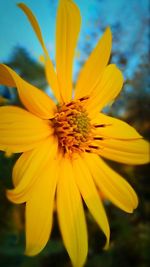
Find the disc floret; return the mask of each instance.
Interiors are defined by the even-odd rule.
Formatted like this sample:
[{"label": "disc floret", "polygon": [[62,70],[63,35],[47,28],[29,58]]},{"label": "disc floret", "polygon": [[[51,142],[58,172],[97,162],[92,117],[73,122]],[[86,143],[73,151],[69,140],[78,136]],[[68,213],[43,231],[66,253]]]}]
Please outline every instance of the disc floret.
[{"label": "disc floret", "polygon": [[90,141],[92,137],[90,120],[86,111],[83,104],[83,100],[82,99],[75,101],[70,101],[72,102],[66,104],[58,105],[57,111],[53,120],[53,124],[55,133],[58,138],[59,145],[63,152],[72,154],[74,152],[84,152],[88,147]]}]

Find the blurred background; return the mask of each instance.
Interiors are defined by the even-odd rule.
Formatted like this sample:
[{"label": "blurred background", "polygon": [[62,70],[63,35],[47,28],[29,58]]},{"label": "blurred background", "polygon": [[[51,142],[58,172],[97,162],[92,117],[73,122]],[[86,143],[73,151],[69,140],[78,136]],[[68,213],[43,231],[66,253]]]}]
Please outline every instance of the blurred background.
[{"label": "blurred background", "polygon": [[[122,119],[134,126],[147,140],[150,139],[150,81],[149,68],[150,64],[149,43],[150,34],[149,30],[150,14],[148,0],[75,0],[81,10],[82,20],[82,27],[75,58],[73,78],[75,83],[79,71],[93,48],[107,26],[110,25],[113,35],[113,46],[111,62],[116,63],[123,72],[125,79],[124,89],[115,102],[110,106],[104,109],[105,113]],[[138,166],[131,166],[118,164],[110,161],[108,163],[129,181],[136,191],[139,197],[139,206],[133,214],[127,214],[115,207],[106,200],[104,201],[110,224],[111,230],[111,238],[110,249],[103,252],[102,247],[104,243],[104,236],[95,223],[88,212],[86,213],[89,235],[89,253],[86,267],[150,267],[150,261],[150,173],[150,169],[148,165]],[[25,241],[24,234],[24,205],[14,205],[8,202],[5,195],[5,190],[12,186],[11,181],[12,168],[18,156],[16,155],[6,155],[0,151],[0,267],[70,267],[70,262],[61,240],[56,217],[51,238],[45,249],[38,256],[31,258],[24,256]],[[23,13],[16,6],[17,0],[0,0],[0,62],[7,64],[15,70],[25,79],[50,94],[51,94],[45,79],[44,70],[43,66],[39,59],[42,52],[41,48],[32,30]],[[41,26],[45,41],[53,61],[55,57],[55,26],[56,12],[58,0],[45,0],[41,1],[33,0],[23,0],[36,15]],[[18,99],[15,89],[0,86],[0,105],[18,104]]]}]

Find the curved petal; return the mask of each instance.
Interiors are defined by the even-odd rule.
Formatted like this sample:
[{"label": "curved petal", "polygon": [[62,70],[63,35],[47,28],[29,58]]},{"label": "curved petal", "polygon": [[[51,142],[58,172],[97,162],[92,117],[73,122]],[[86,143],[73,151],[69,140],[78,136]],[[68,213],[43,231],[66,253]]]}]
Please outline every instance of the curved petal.
[{"label": "curved petal", "polygon": [[13,189],[9,190],[7,190],[7,195],[8,199],[15,203],[22,203],[27,201],[30,197],[35,183],[40,179],[42,179],[43,172],[45,168],[51,161],[56,155],[57,147],[57,140],[53,138],[49,138],[41,144],[37,149],[30,151],[27,152],[21,155],[21,156],[17,161],[13,170],[13,180],[15,186],[17,186]]},{"label": "curved petal", "polygon": [[[22,176],[23,178],[25,172],[28,167],[28,164],[31,156],[34,152],[35,151],[37,150],[36,149],[22,153],[20,157],[19,157],[15,163],[14,167],[13,168],[12,175],[12,179],[14,187],[17,187],[19,183],[22,179]],[[41,144],[40,145],[41,147]]]},{"label": "curved petal", "polygon": [[87,253],[87,232],[85,219],[84,212],[80,195],[74,180],[72,167],[69,159],[64,158],[61,163],[60,170],[60,176],[58,184],[57,193],[57,208],[59,223],[64,243],[72,262],[74,267],[82,267],[86,259]]},{"label": "curved petal", "polygon": [[120,120],[106,115],[101,113],[99,113],[92,121],[91,119],[91,123],[96,126],[95,132],[95,136],[107,137],[117,139],[122,139],[129,140],[142,138],[142,136],[131,126],[125,122]]},{"label": "curved petal", "polygon": [[113,202],[114,204],[123,210],[130,213],[136,208],[138,204],[138,200],[137,196],[135,192],[126,180],[125,180],[117,173],[112,169],[101,159],[100,159],[98,155],[85,153],[84,158],[88,166],[92,176],[99,190],[103,192],[106,198]]},{"label": "curved petal", "polygon": [[37,37],[43,49],[45,54],[47,54],[48,53],[45,45],[43,39],[41,31],[37,21],[31,10],[23,3],[19,3],[18,6],[24,13],[27,17]]},{"label": "curved petal", "polygon": [[38,39],[43,49],[45,55],[45,59],[47,64],[46,69],[46,73],[49,72],[48,77],[51,77],[48,80],[49,83],[53,91],[56,98],[58,97],[58,100],[60,100],[59,97],[59,90],[58,85],[57,76],[54,69],[52,62],[50,58],[46,47],[44,43],[41,31],[35,16],[33,14],[31,10],[23,3],[19,3],[18,6],[18,7],[22,9],[22,10],[27,17]]},{"label": "curved petal", "polygon": [[93,118],[99,111],[113,100],[114,100],[119,93],[120,93],[123,83],[123,76],[120,70],[113,64],[109,64],[105,69],[103,73],[102,78],[99,83],[98,82],[96,86],[92,93],[90,98],[89,99],[86,103],[86,108],[88,112],[90,117]]},{"label": "curved petal", "polygon": [[26,204],[26,255],[33,256],[39,253],[45,246],[50,236],[52,225],[53,217],[54,201],[56,186],[58,178],[58,164],[57,160],[51,160],[44,169],[38,182],[34,187],[32,194],[28,200]]},{"label": "curved petal", "polygon": [[18,153],[30,150],[38,146],[41,141],[42,141],[48,137],[53,133],[53,129],[48,121],[44,121],[35,116],[28,112],[20,108],[11,106],[3,106],[5,107],[0,107],[0,150],[13,153]]},{"label": "curved petal", "polygon": [[107,248],[109,244],[110,232],[109,226],[106,214],[102,203],[95,186],[91,175],[87,167],[84,162],[84,159],[83,159],[79,157],[75,159],[74,159],[72,163],[73,165],[73,170],[75,174],[75,177],[77,185],[84,200],[91,213],[98,224],[104,233],[107,239],[106,242],[105,248]]},{"label": "curved petal", "polygon": [[72,0],[60,0],[60,3],[58,9],[57,19],[56,38],[56,65],[58,77],[58,80],[62,97],[65,103],[71,100],[72,96],[72,66],[74,54],[78,36],[80,30],[80,26],[81,22],[80,13],[78,8]]},{"label": "curved petal", "polygon": [[0,95],[0,106],[6,104],[8,104],[10,100],[9,99],[4,97]]},{"label": "curved petal", "polygon": [[98,149],[98,154],[102,156],[112,160],[115,161],[128,164],[136,165],[148,163],[150,162],[150,144],[146,141],[142,139],[130,140],[117,140],[109,138],[103,140],[99,142],[95,142],[96,145],[97,143],[100,147],[99,151]]},{"label": "curved petal", "polygon": [[107,28],[105,32],[95,48],[86,62],[82,69],[80,73],[76,84],[75,93],[75,99],[77,99],[85,96],[89,96],[95,88],[99,84],[102,77],[102,74],[105,68],[108,63],[111,51],[112,41],[112,37],[110,28]]},{"label": "curved petal", "polygon": [[45,68],[45,72],[47,81],[51,88],[52,86],[52,82],[56,84],[52,87],[56,89],[54,90],[53,88],[53,92],[55,97],[59,103],[62,103],[63,101],[60,90],[59,91],[58,81],[52,81],[51,61],[47,59],[44,60]]},{"label": "curved petal", "polygon": [[44,119],[48,119],[54,117],[54,113],[56,112],[56,106],[52,99],[42,91],[38,89],[32,85],[23,80],[20,76],[7,66],[3,64],[0,64],[0,84],[7,85],[5,86],[17,87],[18,93],[21,100],[25,107],[31,112],[35,115],[39,117]]}]

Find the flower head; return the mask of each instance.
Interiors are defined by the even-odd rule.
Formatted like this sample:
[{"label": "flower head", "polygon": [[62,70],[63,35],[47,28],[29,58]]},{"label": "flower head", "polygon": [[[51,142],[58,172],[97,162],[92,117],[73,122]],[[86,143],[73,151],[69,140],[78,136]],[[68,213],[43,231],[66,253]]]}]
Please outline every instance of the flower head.
[{"label": "flower head", "polygon": [[26,203],[26,255],[36,255],[43,249],[49,238],[52,227],[54,202],[56,202],[56,211],[64,244],[74,266],[79,267],[83,266],[87,255],[87,232],[82,198],[93,217],[102,230],[106,237],[105,249],[108,247],[110,235],[109,225],[99,191],[117,206],[127,212],[131,213],[137,207],[138,201],[136,194],[129,184],[103,161],[102,157],[129,164],[143,164],[149,162],[149,144],[130,126],[124,122],[101,113],[102,108],[118,96],[123,84],[123,77],[119,69],[113,64],[107,65],[109,60],[111,48],[111,32],[108,27],[83,67],[79,75],[74,89],[72,85],[72,64],[81,22],[80,13],[78,8],[72,0],[60,0],[58,9],[56,33],[56,72],[54,68],[43,40],[42,34],[36,19],[28,7],[22,3],[18,5],[24,12],[28,18],[43,49],[44,55],[44,62],[47,80],[57,100],[57,104],[42,91],[25,81],[6,65],[0,64],[0,83],[12,87],[16,87],[24,108],[9,106],[0,107],[0,150],[15,153],[22,153],[15,165],[13,171],[13,177],[14,189],[6,191],[8,198],[15,203]]}]

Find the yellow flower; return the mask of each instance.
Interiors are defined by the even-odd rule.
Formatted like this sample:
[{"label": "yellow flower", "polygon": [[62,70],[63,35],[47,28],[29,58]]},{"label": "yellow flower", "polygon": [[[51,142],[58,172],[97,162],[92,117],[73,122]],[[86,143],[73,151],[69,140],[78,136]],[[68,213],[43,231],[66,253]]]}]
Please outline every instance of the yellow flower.
[{"label": "yellow flower", "polygon": [[112,160],[129,164],[143,164],[149,162],[149,144],[129,125],[119,120],[100,113],[103,107],[114,99],[120,92],[123,82],[123,77],[119,69],[113,64],[107,65],[109,60],[111,48],[111,30],[107,29],[88,59],[80,73],[73,92],[72,79],[72,65],[81,21],[79,9],[72,0],[60,0],[57,17],[56,40],[56,72],[53,66],[44,43],[41,32],[36,19],[28,7],[21,3],[19,6],[27,16],[43,49],[45,58],[45,67],[47,79],[57,101],[57,106],[52,99],[43,92],[26,82],[7,66],[0,64],[0,82],[4,85],[17,88],[20,99],[26,110],[22,108],[13,106],[0,107],[0,150],[15,153],[23,152],[13,168],[13,177],[14,189],[8,190],[7,195],[9,199],[15,203],[26,203],[26,255],[35,255],[43,249],[47,242],[51,233],[54,203],[56,200],[56,209],[61,232],[64,243],[72,262],[73,266],[80,267],[84,264],[87,254],[87,231],[83,206],[83,199],[92,215],[106,237],[105,249],[108,247],[110,235],[109,225],[99,192],[121,209],[130,213],[137,207],[138,201],[136,194],[129,184],[118,174],[107,165],[99,155]]}]

